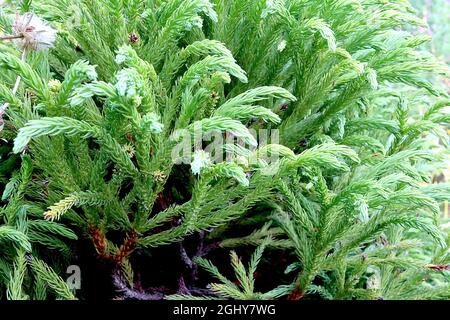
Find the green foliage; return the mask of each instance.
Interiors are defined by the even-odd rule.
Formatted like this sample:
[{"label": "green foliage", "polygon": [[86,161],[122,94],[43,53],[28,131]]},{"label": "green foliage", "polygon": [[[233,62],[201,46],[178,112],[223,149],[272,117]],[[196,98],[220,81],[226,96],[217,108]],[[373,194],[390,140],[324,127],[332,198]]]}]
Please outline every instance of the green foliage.
[{"label": "green foliage", "polygon": [[[200,258],[196,259],[195,262],[211,274],[211,275],[222,283],[211,283],[211,288],[219,297],[223,298],[243,300],[272,300],[284,295],[294,288],[291,286],[281,286],[263,294],[264,293],[255,292],[255,281],[254,277],[258,265],[262,258],[263,252],[269,241],[265,240],[255,251],[251,257],[248,267],[248,269],[246,269],[243,263],[234,250],[230,254],[232,266],[236,277],[236,282],[231,281],[221,274],[217,268],[210,261]],[[194,299],[197,297],[182,295],[173,295],[168,297],[168,299],[175,300],[181,300],[185,299],[189,300]],[[209,297],[201,297],[204,299],[212,299]]]},{"label": "green foliage", "polygon": [[2,289],[1,296],[5,298],[14,300],[41,299],[49,294],[61,299],[75,299],[74,295],[64,281],[53,271],[49,265],[37,258],[42,250],[57,250],[61,255],[53,262],[58,264],[58,259],[67,261],[67,257],[71,254],[68,246],[62,239],[78,240],[78,238],[70,229],[58,223],[42,220],[41,216],[36,217],[35,212],[43,213],[39,208],[26,202],[24,197],[31,179],[31,159],[27,156],[23,156],[21,168],[12,179],[15,183],[8,185],[8,193],[4,195],[4,199],[8,199],[8,203],[1,208],[0,215],[2,223],[0,227],[0,243],[2,247],[2,252],[0,256],[0,281]]}]

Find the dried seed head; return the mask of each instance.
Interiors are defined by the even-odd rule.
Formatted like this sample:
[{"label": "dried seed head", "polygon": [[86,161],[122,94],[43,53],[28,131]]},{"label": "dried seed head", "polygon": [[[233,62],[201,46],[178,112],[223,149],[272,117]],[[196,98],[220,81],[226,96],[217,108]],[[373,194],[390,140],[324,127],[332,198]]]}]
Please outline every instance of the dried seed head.
[{"label": "dried seed head", "polygon": [[53,47],[56,37],[57,31],[49,26],[47,22],[37,16],[33,13],[28,12],[22,15],[17,14],[15,21],[13,25],[13,32],[15,36],[20,36],[20,46],[25,49],[29,49],[37,51],[45,50]]}]

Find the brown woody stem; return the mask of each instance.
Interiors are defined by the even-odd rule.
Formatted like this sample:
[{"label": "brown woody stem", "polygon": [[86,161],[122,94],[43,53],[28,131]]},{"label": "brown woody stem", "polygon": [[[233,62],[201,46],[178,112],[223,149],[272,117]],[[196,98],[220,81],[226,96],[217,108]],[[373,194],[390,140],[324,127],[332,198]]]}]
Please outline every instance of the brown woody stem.
[{"label": "brown woody stem", "polygon": [[6,36],[0,36],[0,40],[11,40],[23,38],[23,35],[10,35]]}]

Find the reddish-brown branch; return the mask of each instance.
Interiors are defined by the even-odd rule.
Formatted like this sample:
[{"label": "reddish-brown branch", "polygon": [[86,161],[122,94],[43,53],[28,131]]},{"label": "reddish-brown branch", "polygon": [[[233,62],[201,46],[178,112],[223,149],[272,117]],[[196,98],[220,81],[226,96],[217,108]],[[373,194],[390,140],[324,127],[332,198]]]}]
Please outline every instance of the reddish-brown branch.
[{"label": "reddish-brown branch", "polygon": [[432,264],[425,266],[432,270],[437,271],[450,271],[450,264],[448,265],[430,265]]},{"label": "reddish-brown branch", "polygon": [[291,293],[288,297],[287,299],[290,300],[299,300],[303,297],[305,293],[300,287],[296,287]]},{"label": "reddish-brown branch", "polygon": [[97,252],[101,257],[106,258],[106,238],[102,231],[100,229],[91,225],[88,227],[88,231],[90,235],[93,242],[95,248]]},{"label": "reddish-brown branch", "polygon": [[136,247],[138,239],[138,235],[136,231],[132,231],[128,234],[123,243],[120,247],[118,252],[113,255],[106,252],[106,247],[107,241],[106,237],[102,231],[98,228],[90,225],[88,231],[92,239],[95,248],[100,257],[105,260],[111,261],[118,265],[122,263],[125,258],[129,257]]},{"label": "reddish-brown branch", "polygon": [[133,230],[127,236],[123,244],[120,248],[118,253],[113,257],[114,261],[119,264],[126,258],[131,255],[131,254],[135,249],[137,244],[138,236],[137,232]]}]

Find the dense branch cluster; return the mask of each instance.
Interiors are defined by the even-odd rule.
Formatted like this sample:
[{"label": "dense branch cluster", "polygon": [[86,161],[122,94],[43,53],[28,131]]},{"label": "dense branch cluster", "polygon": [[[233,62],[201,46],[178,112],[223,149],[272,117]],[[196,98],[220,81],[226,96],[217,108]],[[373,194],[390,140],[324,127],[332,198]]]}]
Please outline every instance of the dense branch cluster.
[{"label": "dense branch cluster", "polygon": [[[42,48],[24,46],[22,37],[0,42],[0,104],[6,104],[0,165],[3,192],[0,213],[0,299],[63,299],[90,298],[89,285],[84,282],[80,291],[71,290],[64,279],[67,265],[81,265],[82,275],[100,267],[114,289],[103,297],[125,299],[449,299],[450,232],[442,226],[439,205],[450,198],[450,184],[431,184],[431,175],[444,166],[448,152],[449,94],[431,79],[436,75],[450,76],[447,66],[421,47],[430,39],[418,30],[426,26],[406,0],[343,0],[35,0],[0,8],[0,31],[11,35],[17,11],[32,24],[36,18],[53,37],[48,27],[57,30],[57,39],[50,37]],[[216,267],[215,261],[230,257],[230,264]],[[213,139],[198,140],[198,128]],[[173,157],[182,142],[183,155]],[[12,90],[19,76],[21,81],[17,92]]]}]

